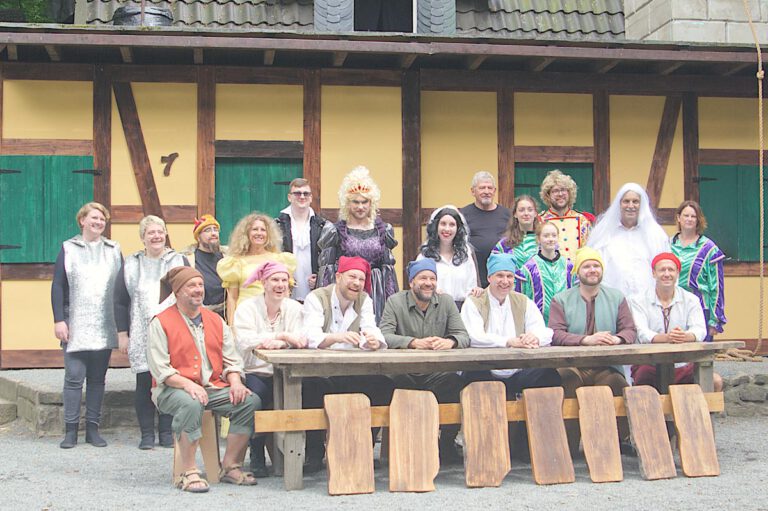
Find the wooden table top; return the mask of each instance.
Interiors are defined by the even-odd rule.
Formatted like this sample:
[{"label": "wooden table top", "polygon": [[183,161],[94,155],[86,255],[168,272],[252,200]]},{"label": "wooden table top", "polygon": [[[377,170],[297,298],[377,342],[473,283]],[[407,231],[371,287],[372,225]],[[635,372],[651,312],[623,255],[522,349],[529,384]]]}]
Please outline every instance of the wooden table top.
[{"label": "wooden table top", "polygon": [[257,356],[294,377],[379,374],[396,374],[445,371],[505,369],[543,367],[594,367],[630,364],[665,364],[677,362],[698,362],[711,360],[715,354],[733,348],[743,348],[744,343],[740,341],[720,341],[716,342],[696,342],[680,344],[639,344],[608,346],[545,347],[537,349],[502,348],[474,348],[440,351],[405,349],[387,349],[378,351],[298,349],[284,350],[254,350]]}]

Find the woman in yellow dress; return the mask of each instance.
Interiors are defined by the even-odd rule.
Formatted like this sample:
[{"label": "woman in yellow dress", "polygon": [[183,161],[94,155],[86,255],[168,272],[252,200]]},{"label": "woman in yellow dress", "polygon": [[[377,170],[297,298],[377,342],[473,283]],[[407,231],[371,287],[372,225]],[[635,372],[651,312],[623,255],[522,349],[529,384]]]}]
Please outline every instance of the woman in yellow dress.
[{"label": "woman in yellow dress", "polygon": [[268,260],[284,264],[292,274],[296,268],[296,259],[293,253],[280,251],[282,246],[282,237],[279,229],[272,218],[265,214],[258,212],[253,212],[240,220],[233,230],[230,237],[228,255],[220,260],[217,265],[217,272],[222,280],[222,286],[227,291],[226,307],[228,323],[232,322],[237,305],[252,297],[263,293],[263,285],[259,280],[244,286],[244,283],[257,267]]}]

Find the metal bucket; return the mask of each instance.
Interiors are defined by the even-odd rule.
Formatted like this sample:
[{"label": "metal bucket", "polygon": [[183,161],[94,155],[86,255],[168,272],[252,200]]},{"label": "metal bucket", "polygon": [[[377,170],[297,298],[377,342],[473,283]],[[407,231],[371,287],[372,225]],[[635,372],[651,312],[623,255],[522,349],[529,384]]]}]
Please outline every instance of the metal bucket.
[{"label": "metal bucket", "polygon": [[[140,7],[130,6],[124,6],[115,10],[112,18],[113,25],[132,26],[141,26],[141,11]],[[144,21],[143,26],[170,26],[173,21],[173,16],[170,9],[147,6],[144,10]]]}]

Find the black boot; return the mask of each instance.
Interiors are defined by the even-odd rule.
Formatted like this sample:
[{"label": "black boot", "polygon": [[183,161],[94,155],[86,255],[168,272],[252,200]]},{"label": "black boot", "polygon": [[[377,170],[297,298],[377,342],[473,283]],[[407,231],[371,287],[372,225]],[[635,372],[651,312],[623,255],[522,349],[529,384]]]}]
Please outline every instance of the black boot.
[{"label": "black boot", "polygon": [[86,422],[86,433],[85,438],[86,442],[96,447],[103,447],[107,446],[107,442],[100,436],[99,431],[99,424],[92,422]]},{"label": "black boot", "polygon": [[60,448],[65,449],[69,449],[75,447],[77,443],[78,431],[79,427],[79,423],[65,423],[65,436],[60,444]]},{"label": "black boot", "polygon": [[155,413],[154,406],[150,407],[140,407],[137,402],[136,410],[138,423],[139,423],[141,438],[138,448],[142,450],[148,450],[153,449],[155,441],[154,426],[154,419]]},{"label": "black boot", "polygon": [[168,414],[160,414],[158,421],[158,435],[159,445],[166,448],[174,448],[174,441],[172,427],[173,416]]},{"label": "black boot", "polygon": [[266,437],[263,434],[250,439],[250,468],[255,478],[264,478],[270,476],[266,466],[265,451],[265,441]]}]

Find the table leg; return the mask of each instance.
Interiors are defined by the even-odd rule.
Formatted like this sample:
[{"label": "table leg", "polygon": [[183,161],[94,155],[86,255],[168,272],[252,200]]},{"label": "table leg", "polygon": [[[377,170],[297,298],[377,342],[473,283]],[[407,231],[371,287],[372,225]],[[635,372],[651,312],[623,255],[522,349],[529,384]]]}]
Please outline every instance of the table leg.
[{"label": "table leg", "polygon": [[[283,441],[284,471],[284,483],[286,490],[298,490],[303,488],[303,466],[305,455],[305,432],[301,431],[299,432],[285,432]],[[282,376],[283,398],[283,409],[302,409],[302,379],[299,377],[292,377],[283,372]]]},{"label": "table leg", "polygon": [[710,360],[708,361],[698,362],[694,363],[694,382],[699,384],[703,392],[713,392],[714,390],[713,378],[714,372],[714,362]]},{"label": "table leg", "polygon": [[[274,476],[282,476],[284,472],[284,456],[283,451],[284,447],[282,441],[283,437],[281,433],[276,433],[271,435],[272,446],[271,457]],[[283,373],[282,369],[274,368],[273,383],[273,409],[278,410],[284,409]]]},{"label": "table leg", "polygon": [[659,393],[663,395],[669,393],[669,386],[674,382],[674,364],[656,364],[656,386]]}]

